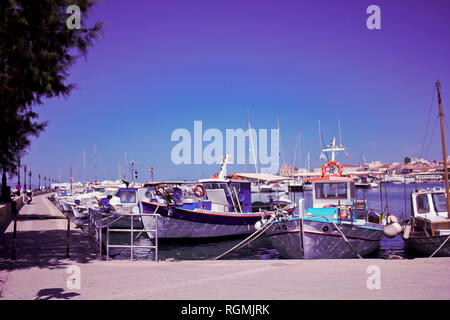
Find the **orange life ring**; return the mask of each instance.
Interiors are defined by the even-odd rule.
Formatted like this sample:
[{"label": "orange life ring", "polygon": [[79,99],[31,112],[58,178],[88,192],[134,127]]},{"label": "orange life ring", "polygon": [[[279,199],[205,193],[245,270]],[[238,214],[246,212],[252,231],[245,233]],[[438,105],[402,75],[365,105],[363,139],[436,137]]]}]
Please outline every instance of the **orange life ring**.
[{"label": "orange life ring", "polygon": [[338,175],[341,176],[343,172],[343,168],[341,164],[339,162],[335,161],[330,161],[326,163],[322,166],[322,176],[325,176],[327,172],[327,168],[330,166],[337,166],[338,170]]},{"label": "orange life ring", "polygon": [[204,196],[205,192],[204,188],[201,184],[195,186],[193,192],[194,190],[194,194],[198,197],[200,197]]}]

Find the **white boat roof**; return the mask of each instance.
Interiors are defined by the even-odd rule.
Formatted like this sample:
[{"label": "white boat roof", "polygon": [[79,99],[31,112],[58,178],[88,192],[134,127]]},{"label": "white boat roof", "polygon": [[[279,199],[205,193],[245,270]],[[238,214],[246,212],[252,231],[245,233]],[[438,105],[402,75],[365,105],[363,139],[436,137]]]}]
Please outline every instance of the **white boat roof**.
[{"label": "white boat roof", "polygon": [[411,192],[415,194],[422,193],[445,193],[445,189],[441,187],[432,187],[434,188],[429,188],[416,189]]},{"label": "white boat roof", "polygon": [[293,178],[289,177],[282,176],[266,173],[237,173],[236,175],[243,178],[261,180],[269,182],[271,182],[283,180],[290,180]]}]

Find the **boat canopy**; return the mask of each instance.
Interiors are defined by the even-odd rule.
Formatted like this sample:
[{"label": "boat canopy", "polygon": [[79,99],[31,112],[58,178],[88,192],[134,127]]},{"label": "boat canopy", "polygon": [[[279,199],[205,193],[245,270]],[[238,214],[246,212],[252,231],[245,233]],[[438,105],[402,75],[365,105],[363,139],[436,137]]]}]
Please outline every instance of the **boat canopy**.
[{"label": "boat canopy", "polygon": [[336,175],[329,175],[325,176],[314,178],[309,179],[308,182],[312,182],[329,181],[336,181],[349,182],[353,182],[354,180],[353,178],[340,176]]},{"label": "boat canopy", "polygon": [[272,182],[286,180],[292,180],[292,178],[291,177],[287,177],[266,173],[236,173],[236,177],[237,176],[249,179],[265,181],[268,182]]}]

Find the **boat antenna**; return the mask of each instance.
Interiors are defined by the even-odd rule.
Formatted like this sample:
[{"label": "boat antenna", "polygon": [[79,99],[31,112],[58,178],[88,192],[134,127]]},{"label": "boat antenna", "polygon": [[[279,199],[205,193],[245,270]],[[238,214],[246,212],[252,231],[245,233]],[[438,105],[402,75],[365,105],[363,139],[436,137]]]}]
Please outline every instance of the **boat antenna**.
[{"label": "boat antenna", "polygon": [[442,104],[440,92],[440,83],[437,79],[436,83],[438,98],[439,109],[440,125],[441,129],[442,145],[443,157],[444,173],[444,177],[446,193],[446,195],[447,217],[450,218],[450,197],[449,186],[448,175],[447,160],[447,156],[445,138],[444,128],[443,121],[443,117]]},{"label": "boat antenna", "polygon": [[338,117],[338,125],[339,133],[340,143],[340,147],[342,147],[342,140],[341,129],[340,120]]}]

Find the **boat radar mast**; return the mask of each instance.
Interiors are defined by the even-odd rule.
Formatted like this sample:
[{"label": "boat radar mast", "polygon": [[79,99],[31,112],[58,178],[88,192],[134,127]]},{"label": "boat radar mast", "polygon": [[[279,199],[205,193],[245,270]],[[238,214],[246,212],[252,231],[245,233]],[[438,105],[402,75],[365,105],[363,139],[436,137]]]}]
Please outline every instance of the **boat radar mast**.
[{"label": "boat radar mast", "polygon": [[331,161],[336,161],[335,158],[335,153],[339,151],[345,151],[345,149],[342,145],[342,143],[340,146],[336,146],[336,139],[334,136],[333,138],[330,145],[326,147],[329,147],[322,150],[324,152],[331,152]]},{"label": "boat radar mast", "polygon": [[226,154],[226,155],[222,160],[222,165],[218,178],[222,180],[226,178],[227,174],[227,165],[232,163],[231,160],[231,156],[230,154]]}]

